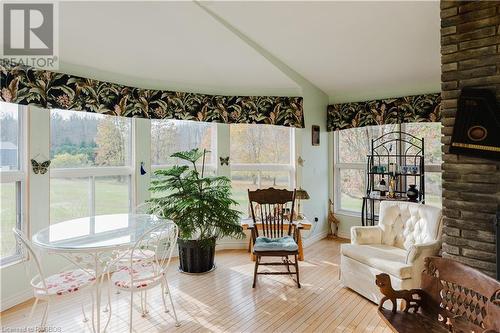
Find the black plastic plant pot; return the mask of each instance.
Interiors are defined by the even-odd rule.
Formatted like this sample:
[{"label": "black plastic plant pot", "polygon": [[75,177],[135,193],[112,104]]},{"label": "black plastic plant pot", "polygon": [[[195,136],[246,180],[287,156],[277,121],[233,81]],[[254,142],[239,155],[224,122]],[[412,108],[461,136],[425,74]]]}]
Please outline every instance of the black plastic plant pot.
[{"label": "black plastic plant pot", "polygon": [[214,239],[198,240],[188,240],[178,239],[179,259],[179,270],[186,273],[204,273],[214,269],[214,260],[216,240]]}]

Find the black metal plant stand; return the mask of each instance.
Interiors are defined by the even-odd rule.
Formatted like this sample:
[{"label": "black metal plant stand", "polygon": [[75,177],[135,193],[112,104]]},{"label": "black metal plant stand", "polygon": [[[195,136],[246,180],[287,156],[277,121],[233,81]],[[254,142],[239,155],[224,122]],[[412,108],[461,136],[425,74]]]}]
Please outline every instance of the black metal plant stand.
[{"label": "black metal plant stand", "polygon": [[[400,131],[393,131],[385,134],[376,139],[372,139],[371,146],[371,154],[367,155],[367,187],[366,194],[363,198],[362,209],[362,226],[378,224],[378,207],[380,202],[385,200],[402,201],[411,201],[406,194],[409,185],[416,185],[419,192],[418,196],[415,202],[425,203],[425,176],[424,153],[424,139],[416,137],[408,133]],[[389,196],[388,191],[390,179],[394,179],[395,185],[393,196]],[[386,182],[387,190],[385,194],[380,189],[379,185],[382,178]]]}]

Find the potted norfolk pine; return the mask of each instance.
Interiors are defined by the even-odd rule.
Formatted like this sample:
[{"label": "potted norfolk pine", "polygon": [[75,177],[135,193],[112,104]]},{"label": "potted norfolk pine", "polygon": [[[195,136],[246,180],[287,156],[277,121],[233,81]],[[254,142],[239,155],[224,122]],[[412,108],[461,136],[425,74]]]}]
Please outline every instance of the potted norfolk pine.
[{"label": "potted norfolk pine", "polygon": [[[173,221],[179,229],[178,247],[179,251],[180,271],[188,273],[203,273],[213,270],[216,241],[224,237],[243,238],[244,234],[240,222],[240,212],[232,208],[239,203],[231,198],[231,182],[229,178],[222,176],[205,176],[205,162],[206,150],[195,149],[175,153],[170,156],[188,163],[155,171],[156,178],[151,181],[150,192],[157,194],[148,201],[151,212]],[[201,170],[197,162],[202,159]]]}]

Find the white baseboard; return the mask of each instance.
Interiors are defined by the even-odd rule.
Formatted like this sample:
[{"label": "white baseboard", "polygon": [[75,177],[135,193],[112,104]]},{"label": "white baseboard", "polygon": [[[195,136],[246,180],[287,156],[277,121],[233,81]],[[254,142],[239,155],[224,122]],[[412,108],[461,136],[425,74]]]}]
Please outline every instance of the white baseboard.
[{"label": "white baseboard", "polygon": [[338,232],[338,236],[339,238],[343,238],[349,240],[350,240],[350,234],[348,233]]},{"label": "white baseboard", "polygon": [[324,231],[319,233],[318,233],[304,239],[303,240],[303,247],[306,248],[311,245],[322,239],[326,238],[328,235],[328,231]]},{"label": "white baseboard", "polygon": [[248,240],[246,239],[241,239],[239,240],[226,240],[222,241],[216,245],[216,251],[222,250],[243,249],[247,249],[248,247]]},{"label": "white baseboard", "polygon": [[5,298],[1,300],[0,305],[0,312],[8,309],[32,298],[33,297],[33,293],[32,289],[28,289],[18,293]]}]

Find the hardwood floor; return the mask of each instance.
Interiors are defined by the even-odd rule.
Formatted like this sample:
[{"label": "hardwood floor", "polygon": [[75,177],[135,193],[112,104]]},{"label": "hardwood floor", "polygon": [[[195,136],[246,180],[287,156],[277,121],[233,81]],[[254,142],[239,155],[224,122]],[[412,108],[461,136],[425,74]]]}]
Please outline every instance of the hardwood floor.
[{"label": "hardwood floor", "polygon": [[[300,262],[300,275],[302,288],[298,289],[289,276],[259,276],[256,288],[251,288],[254,263],[250,261],[249,254],[242,250],[230,250],[218,252],[216,256],[217,268],[214,272],[199,276],[186,275],[176,271],[177,261],[173,261],[168,277],[177,312],[181,322],[181,327],[177,328],[171,315],[163,312],[160,288],[154,289],[148,294],[149,316],[142,318],[139,311],[139,293],[134,298],[134,332],[141,332],[342,332],[391,332],[377,314],[375,305],[352,291],[341,286],[338,279],[339,259],[339,242],[325,239],[305,249],[305,261]],[[90,332],[90,322],[83,323],[79,301],[74,298],[68,298],[51,307],[47,324],[61,332]],[[1,328],[30,327],[37,326],[42,315],[43,306],[38,307],[31,321],[27,320],[32,300],[0,313]],[[129,293],[112,294],[113,314],[108,332],[128,332]],[[91,307],[87,306],[87,315]]]}]

